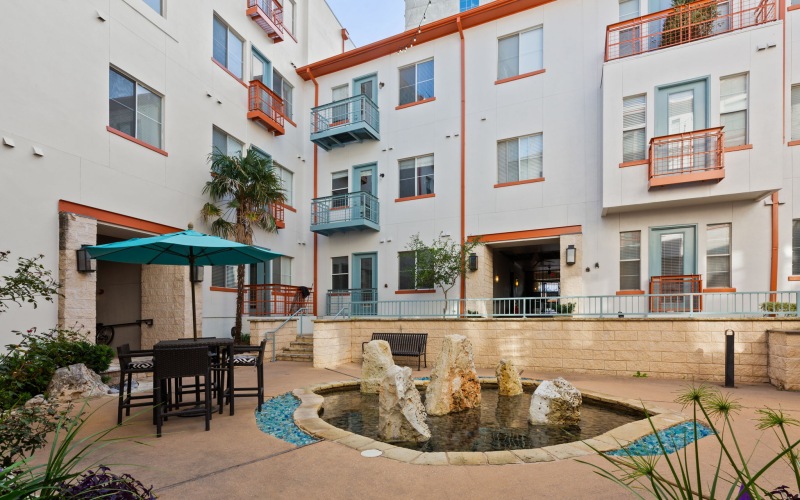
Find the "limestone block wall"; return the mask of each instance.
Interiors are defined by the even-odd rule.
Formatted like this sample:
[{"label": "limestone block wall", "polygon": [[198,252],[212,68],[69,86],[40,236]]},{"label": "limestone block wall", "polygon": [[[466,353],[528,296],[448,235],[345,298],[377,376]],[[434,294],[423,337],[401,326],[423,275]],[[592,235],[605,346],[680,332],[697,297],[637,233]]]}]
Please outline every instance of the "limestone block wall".
[{"label": "limestone block wall", "polygon": [[[584,269],[587,264],[583,264],[583,243],[581,234],[569,234],[560,237],[560,296],[581,296],[584,294],[583,287],[583,281]],[[569,245],[574,245],[576,248],[576,263],[572,265],[567,265],[566,260],[566,250]],[[579,312],[577,303],[575,312]]]},{"label": "limestone block wall", "polygon": [[353,331],[357,322],[345,320],[336,320],[320,321],[314,321],[313,348],[314,353],[313,364],[314,368],[331,368],[354,361],[357,355],[359,362],[361,358],[361,342],[356,343],[353,339]]},{"label": "limestone block wall", "polygon": [[88,332],[88,340],[93,342],[96,322],[96,272],[78,272],[77,267],[77,257],[76,252],[83,245],[95,245],[97,233],[97,220],[71,213],[61,212],[59,216],[59,264],[58,279],[62,286],[61,293],[58,302],[58,327]]},{"label": "limestone block wall", "polygon": [[769,368],[768,373],[770,383],[783,390],[800,390],[800,330],[772,330],[768,332],[769,354]]},{"label": "limestone block wall", "polygon": [[[588,373],[618,376],[630,376],[639,371],[656,378],[716,381],[724,381],[724,330],[733,329],[736,333],[735,372],[736,382],[757,383],[769,381],[767,330],[799,328],[800,322],[769,318],[739,321],[719,319],[599,319],[553,318],[530,320],[502,319],[497,320],[479,319],[449,320],[411,319],[397,320],[387,319],[334,321],[320,320],[315,322],[314,344],[315,366],[328,367],[343,363],[361,361],[361,343],[369,340],[373,332],[415,332],[428,333],[428,366],[433,363],[441,348],[443,336],[455,333],[466,335],[473,343],[476,365],[481,368],[494,368],[501,357],[511,359],[518,368],[533,372]],[[349,353],[344,345],[350,341]]]},{"label": "limestone block wall", "polygon": [[[157,341],[189,337],[193,336],[191,286],[196,286],[197,326],[198,336],[202,336],[202,291],[199,284],[189,284],[189,266],[143,265],[141,275],[141,318],[153,319],[153,327],[142,326],[141,349],[150,349]],[[223,332],[212,332],[208,335],[217,336]]]},{"label": "limestone block wall", "polygon": [[[493,253],[492,249],[484,245],[475,248],[474,252],[478,257],[478,271],[467,271],[466,290],[466,298],[472,298],[483,299],[494,296],[494,272]],[[476,308],[485,309],[486,305],[484,302],[479,304],[472,304],[467,307],[471,308]],[[489,311],[479,310],[479,314],[485,314]]]},{"label": "limestone block wall", "polygon": [[[258,345],[265,336],[269,332],[280,326],[286,319],[259,319],[249,319],[250,329],[250,345]],[[297,334],[297,319],[292,319],[283,326],[276,334],[276,352],[280,352],[284,348],[289,347],[291,342],[296,340]],[[266,349],[269,357],[271,356],[272,344],[270,339],[267,344]]]}]

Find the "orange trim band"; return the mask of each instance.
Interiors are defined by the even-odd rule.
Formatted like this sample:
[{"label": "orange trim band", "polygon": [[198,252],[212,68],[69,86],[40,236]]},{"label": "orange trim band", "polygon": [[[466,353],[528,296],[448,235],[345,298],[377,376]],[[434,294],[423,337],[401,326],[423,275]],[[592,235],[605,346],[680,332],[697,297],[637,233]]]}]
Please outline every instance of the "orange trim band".
[{"label": "orange trim band", "polygon": [[307,81],[309,77],[308,68],[312,71],[316,78],[362,64],[397,52],[411,44],[418,45],[461,32],[465,30],[553,2],[554,0],[495,0],[466,11],[406,31],[388,38],[345,52],[297,69],[297,73]]},{"label": "orange trim band", "polygon": [[788,281],[800,281],[800,276],[789,276],[788,279]]},{"label": "orange trim band", "polygon": [[545,73],[547,69],[541,69],[535,71],[514,76],[501,79],[495,81],[495,85],[497,85],[513,81],[530,77]]},{"label": "orange trim band", "polygon": [[283,203],[279,203],[277,204],[283,207],[283,208],[292,212],[297,212],[296,208],[293,207]]},{"label": "orange trim band", "polygon": [[143,141],[118,130],[109,126],[106,126],[107,131],[113,134],[139,145],[164,156],[168,156],[168,153],[166,151],[149,144]]},{"label": "orange trim band", "polygon": [[654,187],[707,181],[719,181],[725,177],[725,172],[724,168],[715,168],[715,169],[697,172],[667,176],[661,176],[650,178],[649,185],[650,188]]},{"label": "orange trim band", "polygon": [[[466,239],[465,219],[466,193],[466,103],[466,79],[465,56],[465,40],[461,16],[456,16],[456,23],[460,39],[460,215],[460,224],[459,245],[463,244]],[[465,312],[466,286],[466,276],[462,274],[459,278],[460,286],[460,300],[459,311],[462,316]]]},{"label": "orange trim band", "polygon": [[645,290],[619,290],[621,291],[616,291],[616,295],[619,296],[643,295],[645,294]]},{"label": "orange trim band", "polygon": [[284,120],[290,124],[295,127],[297,127],[296,123],[292,121],[292,120],[287,117],[284,117]]},{"label": "orange trim band", "polygon": [[723,151],[727,153],[728,152],[732,152],[746,150],[750,150],[754,149],[752,144],[747,144],[745,145],[733,146],[729,147],[725,147]]},{"label": "orange trim band", "polygon": [[395,294],[429,294],[436,293],[436,290],[432,289],[422,289],[418,290],[399,290],[395,291]]},{"label": "orange trim band", "polygon": [[790,5],[789,7],[788,5],[787,11],[792,11],[800,9],[800,5]]},{"label": "orange trim band", "polygon": [[582,233],[582,225],[570,226],[551,228],[490,234],[479,236],[471,236],[468,240],[473,241],[479,238],[481,242],[486,243],[499,242],[529,239],[558,236],[570,234],[578,234]]},{"label": "orange trim band", "polygon": [[787,143],[787,146],[795,146],[800,145],[800,140],[792,140]]},{"label": "orange trim band", "polygon": [[212,291],[224,292],[231,293],[236,293],[238,289],[234,288],[221,287],[215,286],[211,286],[210,289]]},{"label": "orange trim band", "polygon": [[58,207],[58,212],[67,212],[93,218],[99,221],[113,224],[133,229],[159,234],[163,234],[181,231],[182,229],[153,222],[83,205],[63,200],[59,200]]},{"label": "orange trim band", "polygon": [[720,287],[716,288],[706,288],[702,289],[703,293],[734,293],[736,292],[736,288],[723,287]]},{"label": "orange trim band", "polygon": [[436,97],[433,97],[429,98],[398,106],[394,109],[398,110],[407,108],[426,103],[431,102],[436,100]]},{"label": "orange trim band", "polygon": [[546,179],[543,177],[539,178],[529,179],[524,180],[511,182],[501,183],[496,184],[492,187],[497,188],[501,188],[511,186],[534,183],[542,182]]},{"label": "orange trim band", "polygon": [[642,160],[637,160],[626,162],[621,163],[619,164],[619,168],[624,168],[643,165],[648,165],[650,160],[646,158]]},{"label": "orange trim band", "polygon": [[[779,238],[779,192],[774,192],[771,197],[772,205],[771,209],[772,227],[771,256],[770,283],[770,291],[777,291],[778,279]],[[776,298],[775,294],[770,294],[770,302],[775,302]]]},{"label": "orange trim band", "polygon": [[212,56],[211,60],[228,74],[232,77],[243,86],[248,89],[248,85],[241,79],[234,74],[227,68],[215,59]]},{"label": "orange trim band", "polygon": [[397,198],[393,201],[398,202],[403,202],[417,200],[421,199],[432,198],[436,196],[435,193],[431,193],[433,194],[428,194],[415,196],[411,197]]}]

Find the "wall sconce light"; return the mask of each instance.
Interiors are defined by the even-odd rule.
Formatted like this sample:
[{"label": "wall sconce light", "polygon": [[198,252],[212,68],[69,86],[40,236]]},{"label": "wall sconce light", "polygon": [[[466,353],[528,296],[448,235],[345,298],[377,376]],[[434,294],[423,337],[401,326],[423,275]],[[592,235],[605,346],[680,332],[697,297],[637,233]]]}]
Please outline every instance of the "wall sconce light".
[{"label": "wall sconce light", "polygon": [[574,265],[576,262],[576,249],[574,245],[568,245],[567,249],[566,250],[566,264],[569,265]]},{"label": "wall sconce light", "polygon": [[192,266],[190,269],[190,281],[193,283],[198,283],[203,282],[204,278],[204,266]]},{"label": "wall sconce light", "polygon": [[499,275],[495,275],[494,279],[495,283],[499,283]]},{"label": "wall sconce light", "polygon": [[599,269],[600,267],[599,262],[596,262],[594,266],[596,268],[594,269]]},{"label": "wall sconce light", "polygon": [[96,270],[96,260],[92,259],[85,247],[90,245],[82,245],[82,249],[76,250],[77,262],[77,268],[78,272],[86,273],[95,272]]},{"label": "wall sconce light", "polygon": [[384,82],[379,82],[379,87],[380,89],[384,88],[385,85]]},{"label": "wall sconce light", "polygon": [[515,278],[514,286],[517,287],[519,286],[519,279],[517,278]]},{"label": "wall sconce light", "polygon": [[470,271],[477,271],[478,269],[478,258],[477,254],[473,253],[471,253],[468,258],[468,267]]}]

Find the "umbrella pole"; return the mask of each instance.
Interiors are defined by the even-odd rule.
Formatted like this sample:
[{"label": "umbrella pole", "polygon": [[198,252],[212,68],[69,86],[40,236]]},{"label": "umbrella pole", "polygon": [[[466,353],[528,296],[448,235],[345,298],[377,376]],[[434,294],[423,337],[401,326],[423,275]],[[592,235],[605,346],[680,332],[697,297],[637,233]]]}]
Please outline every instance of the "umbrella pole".
[{"label": "umbrella pole", "polygon": [[194,272],[195,262],[195,258],[192,250],[190,247],[189,254],[189,261],[190,269],[189,278],[191,291],[192,305],[192,312],[193,334],[194,339],[197,339],[197,328],[196,307],[195,286],[192,280],[192,276]]}]

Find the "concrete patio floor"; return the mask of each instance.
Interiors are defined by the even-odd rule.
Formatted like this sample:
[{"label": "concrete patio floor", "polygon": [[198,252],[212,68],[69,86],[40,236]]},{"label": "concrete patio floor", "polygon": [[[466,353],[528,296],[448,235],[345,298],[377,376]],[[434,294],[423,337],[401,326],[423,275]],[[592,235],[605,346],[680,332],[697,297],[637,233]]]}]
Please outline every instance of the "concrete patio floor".
[{"label": "concrete patio floor", "polygon": [[[412,498],[628,498],[622,489],[593,473],[592,468],[573,459],[542,463],[495,466],[427,466],[406,464],[383,458],[363,458],[357,451],[332,442],[323,441],[300,448],[259,431],[254,416],[255,398],[245,398],[236,400],[236,415],[214,414],[210,432],[204,432],[202,418],[174,418],[165,423],[163,437],[156,440],[150,412],[145,411],[131,418],[127,425],[114,432],[113,436],[130,436],[132,440],[112,443],[92,459],[114,464],[116,472],[129,472],[148,486],[152,484],[160,498]],[[781,392],[765,383],[728,389],[745,407],[735,419],[736,434],[746,454],[754,449],[752,463],[763,465],[777,448],[771,432],[755,431],[756,409],[769,405],[800,418],[800,393]],[[579,388],[643,400],[648,405],[681,410],[673,399],[689,382],[640,378],[617,378],[570,374],[566,378]],[[277,362],[265,364],[266,397],[272,397],[312,384],[358,378],[360,371],[359,365],[344,365],[335,370],[313,368],[308,363]],[[113,426],[116,421],[116,398],[106,397],[89,402],[95,412],[88,420],[84,430],[86,434]],[[719,450],[715,438],[709,437],[699,441],[705,477],[709,478]],[[770,485],[788,484],[795,491],[794,479],[787,467],[781,465],[765,478]],[[237,368],[237,385],[254,385],[255,374],[252,368]],[[523,372],[523,377],[552,378],[560,374]],[[594,455],[583,458],[588,462],[601,464],[604,460]],[[414,376],[427,376],[430,370],[423,369]],[[489,370],[478,370],[481,375],[492,376]],[[794,428],[795,440],[800,436],[800,428]]]}]

